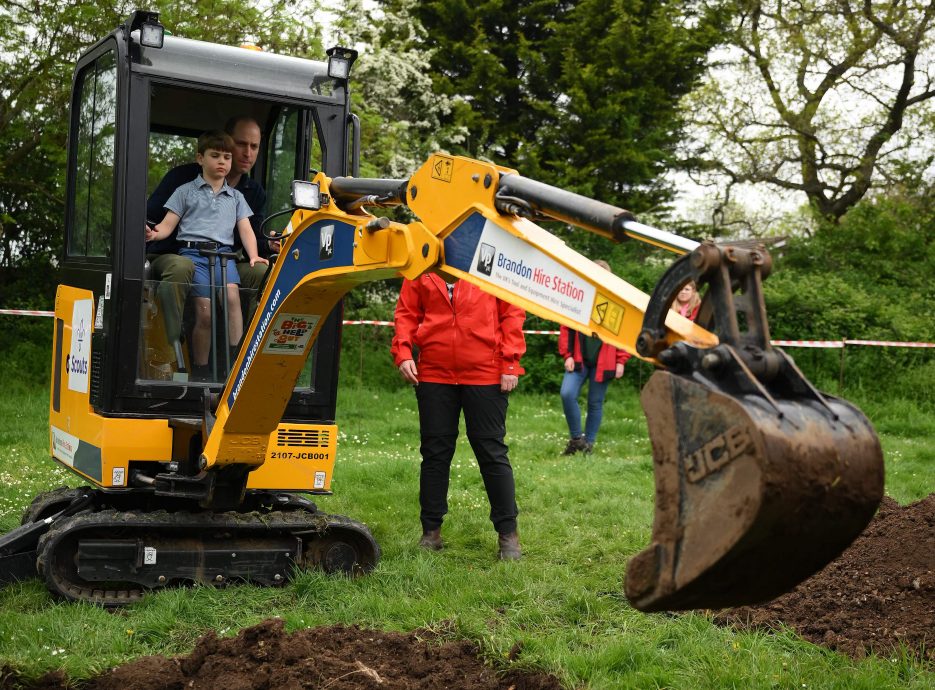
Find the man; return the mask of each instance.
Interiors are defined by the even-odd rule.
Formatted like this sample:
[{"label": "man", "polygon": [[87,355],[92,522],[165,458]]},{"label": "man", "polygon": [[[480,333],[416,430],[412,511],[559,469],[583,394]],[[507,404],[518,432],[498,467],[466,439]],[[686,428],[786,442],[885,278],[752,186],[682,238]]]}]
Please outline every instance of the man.
[{"label": "man", "polygon": [[[402,377],[415,386],[419,412],[422,461],[420,475],[420,516],[423,532],[419,545],[430,550],[442,550],[441,526],[448,509],[447,498],[451,461],[455,451],[460,415],[463,410],[468,438],[478,463],[491,507],[490,518],[499,536],[499,559],[516,561],[521,555],[517,524],[514,476],[504,441],[509,392],[515,389],[523,369],[519,364],[526,347],[522,330],[525,312],[465,282],[447,283],[438,275],[426,274],[413,281],[404,280],[395,311],[395,331],[391,351]],[[413,348],[418,348],[418,365],[414,360]]]},{"label": "man", "polygon": [[[226,179],[229,186],[241,193],[253,212],[250,222],[254,232],[260,257],[268,259],[273,249],[259,231],[266,209],[266,193],[262,186],[247,175],[255,164],[261,142],[261,129],[255,120],[248,116],[237,116],[228,121],[224,129],[235,142],[231,169]],[[181,313],[194,275],[194,265],[188,257],[177,255],[178,245],[175,234],[166,239],[148,243],[146,251],[155,279],[161,281],[157,291],[166,316],[167,335],[170,341],[178,341],[181,335]],[[202,172],[196,162],[175,167],[165,175],[147,201],[147,222],[160,223],[166,214],[164,205],[176,188],[193,180]],[[248,322],[256,308],[258,294],[267,266],[261,263],[252,265],[243,252],[239,239],[235,237],[235,248],[238,252],[237,268],[242,288],[247,289],[246,315]]]}]

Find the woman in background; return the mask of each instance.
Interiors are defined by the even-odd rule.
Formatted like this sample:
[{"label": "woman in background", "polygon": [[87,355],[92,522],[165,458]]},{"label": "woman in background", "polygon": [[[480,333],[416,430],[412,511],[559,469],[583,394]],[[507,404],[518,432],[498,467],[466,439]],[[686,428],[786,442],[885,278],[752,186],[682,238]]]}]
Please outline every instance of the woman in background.
[{"label": "woman in background", "polygon": [[696,319],[701,303],[701,299],[696,285],[693,281],[689,281],[678,293],[675,300],[672,305],[672,309],[676,311],[681,315],[693,321]]},{"label": "woman in background", "polygon": [[[562,325],[559,337],[559,353],[564,362],[564,373],[560,394],[569,431],[569,440],[562,455],[572,455],[578,452],[588,453],[592,452],[602,418],[603,403],[610,380],[622,377],[625,363],[630,355],[624,351],[604,343],[598,338],[580,333]],[[582,434],[581,411],[578,400],[581,390],[586,382],[588,383],[586,424]],[[596,260],[595,264],[610,272],[610,266],[604,260]]]}]

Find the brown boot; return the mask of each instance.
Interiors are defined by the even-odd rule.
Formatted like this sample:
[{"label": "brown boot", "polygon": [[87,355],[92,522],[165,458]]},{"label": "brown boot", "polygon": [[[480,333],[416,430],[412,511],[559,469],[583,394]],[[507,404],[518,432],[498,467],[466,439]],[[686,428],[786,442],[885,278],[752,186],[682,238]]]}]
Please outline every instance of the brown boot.
[{"label": "brown boot", "polygon": [[432,530],[424,530],[421,538],[419,542],[419,546],[425,549],[437,551],[443,549],[443,542],[440,535],[441,529],[439,528]]},{"label": "brown boot", "polygon": [[498,544],[499,542],[499,552],[498,556],[500,560],[519,560],[521,557],[521,549],[518,532],[511,532],[513,533],[499,535]]}]

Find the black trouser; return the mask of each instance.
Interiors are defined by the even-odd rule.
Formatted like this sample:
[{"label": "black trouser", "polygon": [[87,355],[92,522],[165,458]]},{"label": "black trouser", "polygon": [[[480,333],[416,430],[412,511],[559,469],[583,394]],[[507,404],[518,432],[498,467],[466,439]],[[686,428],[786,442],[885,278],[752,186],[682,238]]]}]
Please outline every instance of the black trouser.
[{"label": "black trouser", "polygon": [[515,487],[513,473],[508,456],[508,446],[504,443],[508,394],[501,391],[499,385],[464,385],[424,383],[415,386],[420,418],[421,447],[420,500],[422,525],[424,530],[438,529],[448,511],[447,497],[451,462],[455,452],[460,414],[463,409],[468,439],[477,460],[491,507],[490,518],[499,534],[508,534],[516,531],[518,508],[515,501]]}]

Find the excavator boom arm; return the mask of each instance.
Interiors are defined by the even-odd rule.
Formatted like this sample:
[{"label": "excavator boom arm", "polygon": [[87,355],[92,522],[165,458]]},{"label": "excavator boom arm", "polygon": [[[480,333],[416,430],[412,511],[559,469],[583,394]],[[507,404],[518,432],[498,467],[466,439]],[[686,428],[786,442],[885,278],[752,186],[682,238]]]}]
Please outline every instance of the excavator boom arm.
[{"label": "excavator boom arm", "polygon": [[[282,418],[290,393],[324,319],[347,292],[363,282],[434,271],[466,281],[529,312],[599,338],[660,366],[641,395],[653,446],[657,498],[652,545],[632,559],[627,575],[627,597],[641,610],[719,607],[765,600],[787,590],[832,559],[862,531],[882,497],[882,456],[875,432],[857,407],[818,393],[786,355],[770,346],[761,286],[771,267],[767,252],[696,242],[640,224],[625,210],[524,178],[515,171],[472,159],[435,154],[407,181],[316,177],[322,201],[319,209],[296,211],[286,229],[284,244],[216,409],[206,413],[206,441],[201,460],[203,470],[240,477],[264,462],[266,439]],[[615,240],[634,238],[681,254],[650,297],[594,263],[533,222],[540,219],[562,220]],[[667,309],[677,290],[691,279],[708,288],[705,328]],[[405,204],[419,219],[405,225],[369,214],[367,208]]]}]

